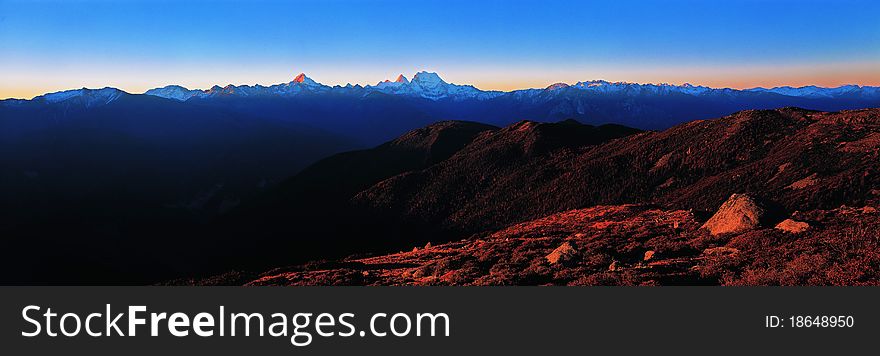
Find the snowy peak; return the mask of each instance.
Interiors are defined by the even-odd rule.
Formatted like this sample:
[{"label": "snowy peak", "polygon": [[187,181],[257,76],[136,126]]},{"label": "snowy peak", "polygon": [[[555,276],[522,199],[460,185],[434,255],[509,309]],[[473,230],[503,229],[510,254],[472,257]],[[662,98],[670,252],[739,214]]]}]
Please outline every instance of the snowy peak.
[{"label": "snowy peak", "polygon": [[450,85],[444,81],[436,73],[430,72],[422,71],[415,74],[411,83],[413,85],[413,89],[422,97],[435,100],[447,97],[450,93],[450,89],[454,89],[458,86]]},{"label": "snowy peak", "polygon": [[622,93],[627,95],[650,94],[685,94],[695,96],[714,94],[727,95],[733,95],[739,93],[770,93],[794,97],[819,98],[831,98],[846,97],[880,99],[880,87],[876,87],[852,85],[846,85],[834,88],[826,88],[813,85],[800,87],[785,86],[768,89],[759,87],[750,89],[713,88],[686,83],[682,85],[673,85],[664,83],[658,84],[645,84],[622,82],[610,82],[603,80],[591,80],[593,81],[578,82],[574,87],[589,91],[601,93]]},{"label": "snowy peak", "polygon": [[729,89],[714,89],[703,86],[695,86],[688,83],[681,85],[673,85],[665,83],[657,84],[645,84],[625,82],[611,82],[604,80],[592,80],[575,83],[572,87],[589,92],[611,94],[611,93],[627,95],[657,95],[684,94],[696,96],[702,95],[711,91],[719,90],[722,91]]},{"label": "snowy peak", "polygon": [[83,103],[86,107],[90,107],[108,104],[117,99],[126,93],[118,89],[109,87],[99,89],[90,89],[86,88],[49,93],[34,98],[33,100],[41,100],[50,103],[58,103],[78,100]]},{"label": "snowy peak", "polygon": [[415,74],[413,78],[412,83],[422,86],[430,86],[432,87],[444,84],[448,84],[441,79],[437,73],[431,72],[422,71]]},{"label": "snowy peak", "polygon": [[816,98],[824,98],[844,96],[859,97],[880,97],[880,87],[863,86],[855,85],[845,85],[833,88],[825,88],[812,85],[799,87],[783,86],[768,89],[760,87],[745,90],[752,92],[761,92],[772,93],[789,96]]},{"label": "snowy peak", "polygon": [[401,74],[393,81],[387,79],[378,83],[377,83],[376,87],[381,88],[400,88],[401,86],[410,84],[410,81],[402,74]]},{"label": "snowy peak", "polygon": [[423,71],[415,74],[410,82],[402,73],[395,81],[385,80],[378,83],[374,86],[368,86],[364,88],[369,91],[375,91],[387,94],[421,98],[432,100],[439,100],[443,99],[460,100],[473,99],[482,100],[495,97],[504,94],[500,92],[490,91],[483,91],[468,85],[458,85],[445,82],[435,73]]},{"label": "snowy peak", "polygon": [[301,73],[295,77],[293,81],[293,82],[305,85],[314,86],[319,84],[313,80],[305,75],[304,73]]},{"label": "snowy peak", "polygon": [[181,86],[177,85],[170,85],[160,88],[151,89],[143,94],[150,95],[170,99],[181,101],[186,101],[194,96],[198,95],[203,92],[199,90],[191,90]]},{"label": "snowy peak", "polygon": [[[438,100],[451,97],[454,99],[469,97],[473,97],[474,92],[466,93],[462,93],[462,86],[453,85],[445,82],[436,73],[423,71],[415,74],[411,82],[413,95],[432,100]],[[479,92],[476,88],[471,87],[474,91]]]}]

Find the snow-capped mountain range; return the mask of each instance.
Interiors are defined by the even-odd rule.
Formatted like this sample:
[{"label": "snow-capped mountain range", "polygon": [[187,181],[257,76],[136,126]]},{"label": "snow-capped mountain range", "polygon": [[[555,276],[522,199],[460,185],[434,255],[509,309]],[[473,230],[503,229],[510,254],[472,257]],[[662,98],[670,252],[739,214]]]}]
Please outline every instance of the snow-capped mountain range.
[{"label": "snow-capped mountain range", "polygon": [[[375,93],[426,99],[434,101],[445,100],[459,101],[470,100],[485,100],[506,96],[516,99],[553,95],[574,90],[584,94],[634,96],[647,95],[664,95],[683,94],[696,97],[710,95],[731,95],[753,93],[768,93],[791,97],[810,98],[839,98],[880,99],[880,87],[852,85],[829,88],[813,86],[795,87],[755,88],[749,89],[711,88],[706,86],[659,84],[646,84],[597,80],[583,81],[573,84],[557,83],[542,89],[526,89],[507,92],[481,90],[471,85],[460,85],[446,82],[436,73],[422,71],[415,74],[410,80],[402,74],[393,81],[389,80],[380,81],[375,85],[362,85],[330,86],[319,83],[301,73],[290,82],[268,86],[258,85],[229,85],[222,87],[216,85],[207,90],[189,89],[176,84],[148,90],[143,94],[181,101],[227,97],[291,97],[300,95],[334,93],[364,96]],[[108,103],[127,93],[116,88],[88,89],[84,88],[45,94],[31,100],[54,103],[80,98],[88,107]],[[10,99],[5,101],[11,103],[23,100]]]},{"label": "snow-capped mountain range", "polygon": [[483,91],[469,85],[458,85],[445,82],[436,73],[420,72],[414,75],[412,81],[401,75],[394,81],[387,80],[380,82],[373,86],[348,85],[344,86],[329,86],[316,82],[302,73],[295,77],[291,82],[269,86],[255,85],[243,85],[239,86],[229,85],[223,87],[215,86],[206,90],[192,90],[174,85],[149,90],[144,94],[184,101],[194,97],[201,99],[226,96],[291,96],[301,94],[318,94],[336,91],[344,93],[360,92],[362,94],[377,92],[394,95],[403,95],[411,97],[419,97],[432,100],[451,99],[455,100],[470,99],[487,99],[501,95],[504,92],[492,91]]}]

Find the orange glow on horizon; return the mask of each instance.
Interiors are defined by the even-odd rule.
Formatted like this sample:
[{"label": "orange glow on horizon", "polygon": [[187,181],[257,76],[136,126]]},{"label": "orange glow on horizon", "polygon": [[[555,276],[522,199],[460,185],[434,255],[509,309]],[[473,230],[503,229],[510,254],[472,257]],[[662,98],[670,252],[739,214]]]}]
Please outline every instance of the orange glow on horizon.
[{"label": "orange glow on horizon", "polygon": [[[573,84],[577,82],[600,79],[615,82],[685,84],[700,85],[716,88],[744,89],[758,87],[792,86],[797,87],[810,85],[833,87],[850,84],[865,86],[880,86],[880,64],[873,62],[850,63],[742,66],[685,67],[647,68],[632,66],[637,69],[613,67],[597,67],[568,69],[549,69],[545,67],[497,68],[460,68],[452,67],[427,69],[436,72],[447,82],[458,84],[469,84],[483,90],[498,90],[507,91],[532,88],[544,88],[555,83]],[[130,93],[142,93],[147,90],[175,83],[191,89],[207,89],[214,85],[224,86],[231,83],[238,85],[270,85],[294,81],[292,72],[283,67],[261,72],[238,73],[233,77],[221,77],[218,69],[205,72],[192,72],[180,69],[164,73],[158,68],[150,68],[149,73],[139,72],[137,77],[120,76],[116,71],[79,73],[75,70],[56,75],[49,73],[38,79],[29,78],[26,73],[9,73],[13,76],[0,84],[0,98],[29,99],[46,93],[87,87],[92,88],[115,87]],[[315,81],[328,85],[344,85],[348,83],[366,85],[373,85],[388,78],[382,75],[370,80],[365,68],[351,68],[333,69],[327,68],[313,74],[306,70],[306,74]],[[409,80],[414,73],[404,72]],[[213,82],[205,78],[221,78]],[[81,76],[89,77],[84,83]]]}]

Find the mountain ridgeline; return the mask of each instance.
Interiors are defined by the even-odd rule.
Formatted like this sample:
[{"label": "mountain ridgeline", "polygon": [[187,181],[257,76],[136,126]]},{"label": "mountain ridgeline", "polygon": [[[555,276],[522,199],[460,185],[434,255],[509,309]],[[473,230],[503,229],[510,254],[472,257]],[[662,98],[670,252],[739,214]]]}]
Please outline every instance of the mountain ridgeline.
[{"label": "mountain ridgeline", "polygon": [[733,193],[748,193],[773,202],[785,211],[835,208],[843,204],[857,206],[876,203],[880,195],[880,168],[877,164],[880,110],[874,109],[829,114],[791,108],[745,111],[724,118],[691,122],[660,132],[642,132],[594,146],[579,146],[535,153],[532,136],[549,133],[539,124],[523,122],[480,137],[446,161],[423,170],[395,176],[359,193],[352,200],[353,204],[397,218],[404,217],[465,234],[501,228],[520,221],[533,219],[561,211],[605,204],[650,203],[673,208],[712,212]]},{"label": "mountain ridgeline", "polygon": [[[728,115],[744,109],[768,109],[792,106],[824,111],[880,107],[880,87],[849,85],[834,88],[802,87],[755,88],[742,90],[689,85],[645,84],[591,80],[573,84],[557,83],[542,89],[525,89],[506,92],[481,90],[473,86],[448,83],[435,73],[418,72],[410,80],[401,75],[394,81],[386,80],[373,85],[328,86],[317,82],[301,73],[290,82],[268,86],[258,85],[230,85],[202,90],[189,89],[175,85],[148,90],[144,95],[184,103],[196,111],[220,111],[233,115],[258,116],[267,120],[301,124],[353,139],[366,147],[387,141],[407,131],[443,120],[466,120],[503,127],[521,120],[552,122],[569,119],[592,125],[611,123],[642,129],[662,130],[684,122]],[[81,89],[48,94],[29,100],[5,100],[0,103],[1,110],[35,110],[54,105],[97,107],[129,95],[111,87],[97,90]]]}]

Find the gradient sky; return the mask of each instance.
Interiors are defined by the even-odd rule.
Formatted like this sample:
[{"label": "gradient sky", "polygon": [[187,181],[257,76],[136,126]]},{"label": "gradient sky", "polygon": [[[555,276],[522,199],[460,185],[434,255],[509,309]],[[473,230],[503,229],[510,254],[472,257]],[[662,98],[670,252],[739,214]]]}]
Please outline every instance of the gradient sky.
[{"label": "gradient sky", "polygon": [[32,1],[0,0],[0,98],[28,98],[47,92],[84,87],[114,86],[133,93],[170,84],[203,89],[215,84],[272,84],[290,81],[300,71],[327,85],[351,83],[371,84],[402,73],[409,77],[418,70],[436,71],[448,82],[472,84],[482,89],[508,90],[595,79],[615,81],[685,83],[737,88],[786,85],[880,85],[880,1],[831,0],[825,1],[468,1],[220,1]]}]

